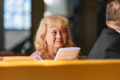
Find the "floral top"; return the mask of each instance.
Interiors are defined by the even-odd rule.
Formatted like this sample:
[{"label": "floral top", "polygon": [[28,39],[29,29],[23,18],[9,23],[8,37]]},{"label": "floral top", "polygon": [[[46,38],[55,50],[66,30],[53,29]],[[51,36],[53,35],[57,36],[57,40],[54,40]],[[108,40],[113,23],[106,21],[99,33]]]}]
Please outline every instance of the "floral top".
[{"label": "floral top", "polygon": [[30,55],[35,57],[35,60],[43,60],[43,58],[42,58],[40,53],[36,52],[34,52]]}]

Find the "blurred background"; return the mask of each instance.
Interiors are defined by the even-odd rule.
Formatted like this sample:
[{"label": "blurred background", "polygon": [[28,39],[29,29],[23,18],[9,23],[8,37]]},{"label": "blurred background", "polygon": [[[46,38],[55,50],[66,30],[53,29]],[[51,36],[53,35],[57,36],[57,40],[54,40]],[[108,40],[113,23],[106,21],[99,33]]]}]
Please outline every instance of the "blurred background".
[{"label": "blurred background", "polygon": [[65,16],[69,19],[70,23],[69,27],[70,27],[72,38],[77,47],[81,47],[81,50],[80,55],[85,56],[87,56],[93,45],[103,29],[104,28],[106,27],[105,22],[105,10],[106,4],[108,0],[0,0],[0,56],[20,55],[30,55],[35,50],[33,45],[34,39],[34,37],[40,21],[43,16],[53,15],[57,14],[61,14]]}]

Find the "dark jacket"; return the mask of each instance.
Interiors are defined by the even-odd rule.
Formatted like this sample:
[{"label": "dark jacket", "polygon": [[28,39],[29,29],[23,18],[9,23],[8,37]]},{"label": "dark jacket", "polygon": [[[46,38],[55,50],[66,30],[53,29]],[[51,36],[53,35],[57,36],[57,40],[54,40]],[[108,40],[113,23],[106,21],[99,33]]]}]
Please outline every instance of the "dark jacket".
[{"label": "dark jacket", "polygon": [[116,31],[110,28],[106,28],[108,29],[104,29],[102,33],[98,39],[90,52],[88,56],[88,59],[104,59],[111,58],[109,59],[115,58],[113,59],[118,58],[120,58],[120,33],[119,33]]}]

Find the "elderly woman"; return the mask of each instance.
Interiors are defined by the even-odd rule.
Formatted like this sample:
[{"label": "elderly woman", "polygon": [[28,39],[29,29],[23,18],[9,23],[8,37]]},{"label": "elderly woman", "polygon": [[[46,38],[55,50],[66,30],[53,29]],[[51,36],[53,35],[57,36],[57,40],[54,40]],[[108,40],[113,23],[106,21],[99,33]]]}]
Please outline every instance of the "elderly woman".
[{"label": "elderly woman", "polygon": [[45,60],[54,59],[55,56],[59,48],[68,47],[72,47],[74,45],[71,38],[70,33],[69,27],[68,26],[69,22],[68,19],[61,15],[56,15],[58,16],[49,16],[45,17],[41,20],[40,25],[36,34],[35,41],[34,45],[36,50],[31,56],[35,56],[36,60]]}]

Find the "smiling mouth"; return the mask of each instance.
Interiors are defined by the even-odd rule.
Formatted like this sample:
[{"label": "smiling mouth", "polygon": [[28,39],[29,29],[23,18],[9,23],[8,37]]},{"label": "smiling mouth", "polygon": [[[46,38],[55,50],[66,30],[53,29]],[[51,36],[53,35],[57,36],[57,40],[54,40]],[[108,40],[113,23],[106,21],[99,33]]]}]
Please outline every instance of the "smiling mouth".
[{"label": "smiling mouth", "polygon": [[62,41],[55,41],[59,44],[62,44],[64,42]]}]

